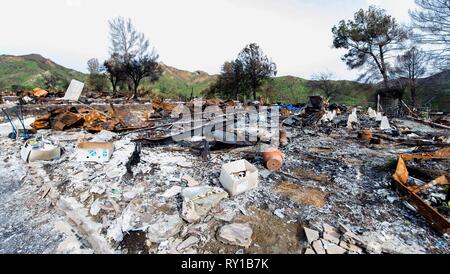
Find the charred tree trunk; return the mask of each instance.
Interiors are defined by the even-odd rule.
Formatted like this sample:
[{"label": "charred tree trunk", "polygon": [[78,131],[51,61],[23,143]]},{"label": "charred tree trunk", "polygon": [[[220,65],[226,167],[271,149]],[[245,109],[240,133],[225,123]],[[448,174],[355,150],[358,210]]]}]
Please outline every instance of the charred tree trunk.
[{"label": "charred tree trunk", "polygon": [[133,99],[137,100],[138,98],[138,88],[140,80],[133,80],[133,85],[134,83],[133,88],[134,92]]},{"label": "charred tree trunk", "polygon": [[410,88],[411,95],[412,105],[414,108],[417,107],[416,94],[416,87],[415,83],[412,83],[411,87]]}]

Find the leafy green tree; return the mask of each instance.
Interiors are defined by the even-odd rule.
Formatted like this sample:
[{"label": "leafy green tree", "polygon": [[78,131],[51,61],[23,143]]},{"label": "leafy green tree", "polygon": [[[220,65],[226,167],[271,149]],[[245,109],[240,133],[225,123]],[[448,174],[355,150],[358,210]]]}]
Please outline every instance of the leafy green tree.
[{"label": "leafy green tree", "polygon": [[120,61],[117,53],[114,53],[110,58],[103,63],[103,65],[102,69],[105,73],[106,76],[109,80],[111,84],[114,93],[117,92],[117,88],[121,81],[122,81],[127,78],[124,72],[124,66],[122,62]]},{"label": "leafy green tree", "polygon": [[249,87],[248,80],[244,71],[243,64],[238,60],[229,62],[225,62],[222,67],[221,72],[217,80],[210,88],[207,92],[210,96],[219,96],[228,99],[239,99],[239,97],[244,98],[248,96]]},{"label": "leafy green tree", "polygon": [[263,52],[259,46],[255,43],[251,43],[244,48],[239,54],[237,59],[242,64],[244,72],[246,76],[244,77],[248,80],[252,93],[254,101],[257,99],[256,93],[258,88],[263,84],[265,79],[266,80],[271,77],[276,76],[277,72],[277,68],[275,63],[270,60]]},{"label": "leafy green tree", "polygon": [[133,98],[136,99],[139,97],[138,90],[139,85],[143,78],[147,78],[150,83],[156,82],[162,75],[162,70],[157,61],[159,55],[152,53],[143,56],[137,57],[132,58],[124,64],[124,72],[129,78],[133,84],[133,89],[134,93]]},{"label": "leafy green tree", "polygon": [[403,42],[408,38],[408,32],[405,28],[398,24],[392,16],[386,14],[385,10],[371,6],[366,12],[362,9],[355,13],[353,20],[341,20],[338,25],[332,28],[333,38],[334,36],[333,44],[335,48],[349,50],[342,58],[350,69],[361,69],[366,68],[365,72],[361,75],[360,79],[373,80],[379,76],[383,79],[384,88],[388,88],[389,75],[390,65],[388,60],[394,56],[391,53],[401,48]]},{"label": "leafy green tree", "polygon": [[[127,83],[131,90],[133,90],[133,98],[137,99],[139,95],[138,90],[140,82],[147,77],[150,83],[157,81],[160,77],[162,73],[162,69],[158,62],[159,56],[154,49],[149,50],[150,44],[143,33],[138,32],[132,23],[130,19],[126,19],[122,17],[119,17],[109,21],[110,27],[111,49],[112,61],[110,67],[105,66],[108,72],[110,81],[113,82],[112,78],[116,81],[122,76],[127,76],[122,80]],[[112,68],[117,68],[117,74],[113,73],[115,72]],[[113,84],[113,89],[117,85]],[[115,76],[119,76],[116,80]],[[114,78],[110,76],[115,75]]]}]

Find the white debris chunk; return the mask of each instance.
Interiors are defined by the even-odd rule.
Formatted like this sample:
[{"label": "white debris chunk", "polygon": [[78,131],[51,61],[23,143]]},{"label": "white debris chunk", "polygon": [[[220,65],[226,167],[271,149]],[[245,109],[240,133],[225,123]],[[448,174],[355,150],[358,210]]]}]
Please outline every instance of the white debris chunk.
[{"label": "white debris chunk", "polygon": [[90,210],[90,214],[93,216],[95,216],[100,212],[102,203],[101,203],[99,199],[97,199],[97,201],[96,199],[92,205],[91,204]]},{"label": "white debris chunk", "polygon": [[211,209],[215,206],[223,199],[228,197],[228,193],[221,188],[205,186],[200,186],[198,187],[194,187],[186,188],[182,191],[182,195],[184,199],[182,207],[182,213],[181,215],[183,219],[190,223],[197,221],[201,218],[207,215]]},{"label": "white debris chunk", "polygon": [[192,187],[200,185],[200,183],[190,176],[189,175],[185,175],[181,178],[182,180],[187,182],[188,187]]},{"label": "white debris chunk", "polygon": [[249,225],[247,224],[233,223],[235,224],[224,225],[226,226],[221,227],[218,233],[217,238],[222,242],[226,244],[235,245],[245,247],[250,247],[252,241],[251,236],[252,238],[253,231]]},{"label": "white debris chunk", "polygon": [[181,193],[182,189],[182,187],[178,186],[174,186],[172,187],[164,192],[164,193],[160,195],[165,198],[170,198],[177,195],[177,194]]},{"label": "white debris chunk", "polygon": [[177,234],[180,232],[183,225],[183,222],[177,213],[174,215],[166,215],[158,220],[147,228],[147,239],[152,242],[156,243],[160,243]]},{"label": "white debris chunk", "polygon": [[91,246],[95,253],[100,254],[107,254],[115,252],[109,245],[105,238],[100,233],[102,225],[91,220],[91,218],[87,217],[88,213],[86,208],[81,204],[76,201],[73,197],[61,197],[57,203],[57,208],[64,212],[69,219],[76,225],[75,229],[79,235],[83,236]]},{"label": "white debris chunk", "polygon": [[377,116],[377,112],[370,107],[369,106],[368,113],[369,117],[373,119],[375,119]]},{"label": "white debris chunk", "polygon": [[177,250],[181,252],[182,251],[196,244],[200,241],[197,237],[193,236],[191,236],[189,237],[177,246]]},{"label": "white debris chunk", "polygon": [[315,241],[319,239],[319,232],[315,230],[310,229],[306,227],[304,227],[305,236],[306,236],[308,244],[312,244]]},{"label": "white debris chunk", "polygon": [[382,130],[386,130],[391,128],[388,118],[385,116],[383,116],[381,122],[380,129]]},{"label": "white debris chunk", "polygon": [[356,110],[355,108],[352,113],[353,114],[350,114],[348,119],[347,126],[348,129],[353,129],[353,123],[357,123],[358,121]]}]

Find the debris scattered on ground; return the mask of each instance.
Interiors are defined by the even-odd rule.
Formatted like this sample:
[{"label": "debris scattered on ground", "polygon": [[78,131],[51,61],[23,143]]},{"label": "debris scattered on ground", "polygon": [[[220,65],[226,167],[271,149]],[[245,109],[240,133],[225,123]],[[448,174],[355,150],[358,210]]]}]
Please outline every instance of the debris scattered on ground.
[{"label": "debris scattered on ground", "polygon": [[[450,134],[443,120],[434,119],[432,123],[443,123],[438,126],[409,117],[386,117],[385,113],[329,103],[321,97],[313,97],[304,105],[278,105],[281,126],[274,131],[247,129],[258,137],[254,140],[240,139],[246,132],[244,127],[233,130],[222,128],[220,133],[235,136],[230,140],[222,140],[218,134],[202,136],[207,129],[222,126],[208,115],[199,118],[204,124],[191,131],[183,130],[185,123],[178,113],[180,105],[189,108],[232,107],[234,114],[223,114],[225,121],[233,121],[248,108],[261,108],[258,104],[218,100],[179,102],[159,100],[123,106],[124,101],[107,101],[99,96],[97,105],[84,103],[84,97],[77,98],[78,102],[55,101],[50,95],[29,95],[34,102],[24,106],[24,119],[9,121],[6,117],[0,125],[1,140],[0,187],[5,201],[0,206],[0,252],[65,253],[229,253],[359,254],[372,253],[449,253],[448,237],[449,207],[449,158]],[[26,140],[12,125],[17,129],[25,128],[31,138]],[[21,136],[6,138],[13,131]],[[267,143],[273,136],[279,142]],[[265,118],[256,116],[258,121],[266,122]],[[31,122],[36,132],[29,131]]]}]

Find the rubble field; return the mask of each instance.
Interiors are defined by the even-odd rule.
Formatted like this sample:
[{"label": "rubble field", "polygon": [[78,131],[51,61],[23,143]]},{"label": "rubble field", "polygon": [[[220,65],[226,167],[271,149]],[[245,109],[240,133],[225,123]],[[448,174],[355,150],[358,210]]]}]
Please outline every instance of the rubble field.
[{"label": "rubble field", "polygon": [[[380,130],[379,121],[362,110],[355,111],[359,120],[348,123],[351,109],[332,116],[328,110],[312,123],[317,114],[306,116],[299,111],[281,111],[288,142],[278,148],[283,154],[281,170],[267,170],[261,151],[261,143],[241,145],[216,143],[197,149],[193,142],[174,142],[154,132],[161,126],[174,123],[169,115],[172,108],[163,105],[155,119],[155,112],[147,113],[151,105],[139,105],[128,112],[135,120],[131,129],[124,114],[116,114],[115,127],[98,131],[89,129],[101,127],[93,122],[88,125],[85,112],[78,107],[71,113],[86,118],[83,126],[54,130],[53,119],[46,128],[39,128],[35,134],[61,148],[60,158],[49,161],[25,162],[21,156],[22,141],[6,137],[10,129],[6,120],[0,127],[0,253],[46,253],[191,254],[260,254],[264,253],[289,254],[350,254],[450,253],[449,235],[435,229],[392,182],[400,156],[435,151],[449,146],[450,130],[431,126],[408,118],[390,119],[390,130]],[[258,186],[233,196],[222,184],[222,165],[243,159],[257,170]],[[410,180],[427,183],[441,176],[450,177],[450,158],[407,161]],[[106,161],[80,161],[77,152],[79,142],[106,142],[114,144],[114,151]],[[441,189],[429,188],[422,198],[448,220],[450,213],[447,205],[442,205],[448,194],[448,183]],[[29,105],[24,120],[31,123],[51,109],[36,112]],[[363,129],[370,129],[371,142],[361,137]],[[113,116],[108,108],[103,108],[100,113],[106,117]],[[328,122],[319,119],[324,115],[331,115]],[[128,109],[117,105],[118,112]]]}]

